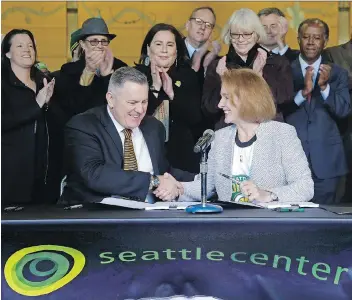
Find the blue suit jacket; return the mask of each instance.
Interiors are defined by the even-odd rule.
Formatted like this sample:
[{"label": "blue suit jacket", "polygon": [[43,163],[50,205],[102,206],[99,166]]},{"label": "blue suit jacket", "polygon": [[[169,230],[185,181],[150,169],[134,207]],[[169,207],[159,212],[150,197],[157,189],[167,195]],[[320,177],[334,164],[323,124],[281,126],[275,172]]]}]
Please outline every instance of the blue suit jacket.
[{"label": "blue suit jacket", "polygon": [[[343,175],[347,173],[346,159],[340,134],[335,120],[346,117],[350,113],[351,109],[348,86],[348,76],[347,71],[334,64],[331,64],[332,68],[329,80],[330,90],[329,95],[325,101],[322,96],[318,85],[319,75],[318,74],[310,103],[306,100],[298,107],[293,101],[291,106],[286,108],[284,113],[286,122],[294,126],[301,141],[304,150],[310,161],[312,170],[317,177],[321,179],[331,178]],[[294,96],[300,90],[304,89],[304,79],[298,58],[291,63],[294,82]]]}]

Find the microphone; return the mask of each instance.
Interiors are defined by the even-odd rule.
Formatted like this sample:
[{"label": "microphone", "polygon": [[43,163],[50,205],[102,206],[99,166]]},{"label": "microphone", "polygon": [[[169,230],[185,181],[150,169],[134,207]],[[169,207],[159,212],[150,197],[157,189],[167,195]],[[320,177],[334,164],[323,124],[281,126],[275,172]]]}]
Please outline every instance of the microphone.
[{"label": "microphone", "polygon": [[204,130],[203,136],[200,138],[199,139],[194,147],[194,152],[197,153],[198,153],[205,150],[206,149],[210,146],[215,137],[215,134],[213,130],[209,129],[208,128],[205,132]]}]

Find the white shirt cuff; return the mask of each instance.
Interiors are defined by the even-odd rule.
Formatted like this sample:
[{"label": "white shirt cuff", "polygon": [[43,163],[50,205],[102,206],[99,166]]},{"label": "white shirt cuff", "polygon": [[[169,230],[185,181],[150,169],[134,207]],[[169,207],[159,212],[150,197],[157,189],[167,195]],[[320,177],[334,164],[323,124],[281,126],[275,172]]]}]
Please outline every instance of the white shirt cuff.
[{"label": "white shirt cuff", "polygon": [[328,98],[330,90],[330,85],[328,84],[324,91],[321,91],[321,94],[324,100],[324,101]]},{"label": "white shirt cuff", "polygon": [[296,95],[294,99],[294,102],[299,106],[307,99],[305,98],[304,98],[302,94],[302,90],[300,90]]}]

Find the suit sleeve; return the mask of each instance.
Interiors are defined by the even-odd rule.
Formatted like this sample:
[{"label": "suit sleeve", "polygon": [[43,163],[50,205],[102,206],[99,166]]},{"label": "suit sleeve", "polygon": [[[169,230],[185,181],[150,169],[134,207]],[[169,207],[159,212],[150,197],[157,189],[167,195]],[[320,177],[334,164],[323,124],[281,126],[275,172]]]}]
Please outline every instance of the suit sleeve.
[{"label": "suit sleeve", "polygon": [[293,79],[291,67],[288,60],[284,57],[279,56],[275,58],[279,62],[274,66],[277,68],[272,68],[268,69],[269,65],[264,68],[263,75],[264,78],[267,82],[271,89],[278,108],[278,112],[282,112],[280,106],[286,103],[292,102],[294,88],[293,87]]},{"label": "suit sleeve", "polygon": [[328,97],[324,102],[327,108],[332,114],[338,118],[343,118],[349,115],[351,111],[351,103],[348,86],[348,74],[346,70],[339,68],[339,72],[334,76],[337,76],[336,82],[335,86],[330,85],[330,92]]},{"label": "suit sleeve", "polygon": [[165,128],[162,123],[158,120],[159,144],[160,149],[159,166],[160,174],[155,174],[158,175],[162,175],[166,172],[170,173],[177,181],[182,181],[186,182],[193,181],[194,178],[196,174],[186,171],[175,168],[172,167],[167,159],[166,154],[165,146],[164,142],[166,137],[166,133]]},{"label": "suit sleeve", "polygon": [[150,180],[150,174],[138,171],[125,171],[121,169],[121,164],[114,162],[105,160],[102,149],[103,145],[101,144],[100,140],[91,124],[94,123],[83,119],[84,116],[76,116],[67,125],[65,130],[66,150],[66,154],[69,161],[70,171],[78,175],[86,187],[96,192],[107,196],[116,195],[128,197],[137,197],[140,201],[144,201],[148,192]]},{"label": "suit sleeve", "polygon": [[218,106],[220,99],[221,81],[220,77],[216,72],[216,68],[219,60],[214,60],[207,69],[203,88],[202,103],[202,109],[205,116],[209,118],[215,119],[219,119],[221,112]]},{"label": "suit sleeve", "polygon": [[287,185],[273,188],[267,190],[276,194],[280,202],[302,202],[311,200],[314,195],[314,184],[308,162],[300,141],[297,135],[295,128],[291,126],[284,126],[285,130],[281,130],[280,134],[277,138],[277,140],[280,144],[281,148],[283,169],[285,170]]}]

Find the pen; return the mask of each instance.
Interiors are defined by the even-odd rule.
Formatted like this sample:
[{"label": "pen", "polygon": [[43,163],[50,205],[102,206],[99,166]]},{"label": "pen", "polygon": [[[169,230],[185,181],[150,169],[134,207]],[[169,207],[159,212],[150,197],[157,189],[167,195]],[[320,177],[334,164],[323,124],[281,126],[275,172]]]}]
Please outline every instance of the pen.
[{"label": "pen", "polygon": [[66,210],[69,210],[78,208],[82,208],[84,206],[81,204],[77,205],[74,205],[63,208]]},{"label": "pen", "polygon": [[304,212],[304,208],[276,208],[273,210],[280,212]]},{"label": "pen", "polygon": [[240,181],[236,179],[231,177],[231,176],[221,173],[218,174],[232,181],[233,182],[234,182],[240,185],[242,183]]}]

